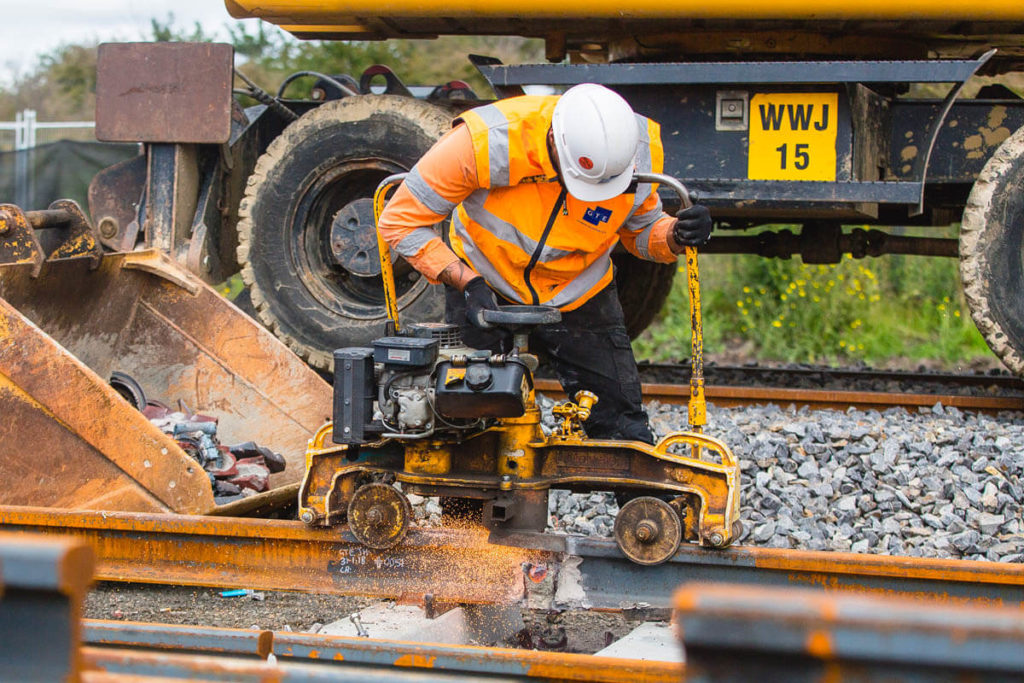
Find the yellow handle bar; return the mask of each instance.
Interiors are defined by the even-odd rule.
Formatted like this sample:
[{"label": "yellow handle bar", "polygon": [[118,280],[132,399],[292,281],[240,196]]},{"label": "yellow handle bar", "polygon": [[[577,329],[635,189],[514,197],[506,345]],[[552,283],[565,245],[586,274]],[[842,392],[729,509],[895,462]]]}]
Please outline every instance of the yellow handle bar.
[{"label": "yellow handle bar", "polygon": [[[706,423],[706,403],[704,389],[703,366],[703,334],[701,312],[698,255],[696,247],[686,246],[684,252],[686,262],[691,324],[691,374],[690,387],[691,393],[688,405],[688,413],[690,428],[699,434]],[[657,183],[666,185],[678,194],[682,208],[688,208],[693,205],[689,192],[681,182],[672,176],[652,173],[636,173],[633,178],[638,182]]]},{"label": "yellow handle bar", "polygon": [[399,332],[399,318],[394,273],[390,257],[390,251],[388,245],[381,235],[379,229],[379,221],[386,203],[386,194],[390,188],[403,182],[408,173],[402,173],[388,176],[376,188],[373,199],[374,223],[377,240],[387,315],[395,332]]}]

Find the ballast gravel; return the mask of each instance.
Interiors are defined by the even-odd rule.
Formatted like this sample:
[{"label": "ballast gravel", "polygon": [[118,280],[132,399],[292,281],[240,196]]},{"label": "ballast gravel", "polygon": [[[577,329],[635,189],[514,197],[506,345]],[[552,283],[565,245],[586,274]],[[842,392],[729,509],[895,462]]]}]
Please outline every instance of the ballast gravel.
[{"label": "ballast gravel", "polygon": [[[991,416],[967,413],[939,404],[913,413],[899,407],[883,411],[786,409],[770,405],[727,409],[709,405],[705,433],[726,441],[741,465],[741,518],[746,529],[741,544],[784,548],[1012,562],[1024,562],[1024,415],[1015,412]],[[612,494],[576,494],[554,490],[549,500],[551,530],[610,537],[617,508]],[[687,427],[686,407],[652,402],[646,406],[656,438]],[[541,398],[546,428],[554,427],[550,399]]]},{"label": "ballast gravel", "polygon": [[[1008,562],[1024,562],[1024,413],[1006,413],[995,416],[967,413],[940,404],[913,413],[899,407],[883,411],[793,409],[770,405],[728,408],[709,405],[705,433],[726,441],[741,465],[741,517],[746,530],[738,543],[771,547]],[[549,498],[549,532],[611,537],[618,506],[611,493],[574,494],[556,489]],[[656,438],[687,427],[686,407],[652,402],[646,406]],[[415,499],[415,509],[421,525],[440,522],[440,507],[435,499]],[[546,430],[556,425],[550,411],[554,401],[543,396],[539,398]]]}]

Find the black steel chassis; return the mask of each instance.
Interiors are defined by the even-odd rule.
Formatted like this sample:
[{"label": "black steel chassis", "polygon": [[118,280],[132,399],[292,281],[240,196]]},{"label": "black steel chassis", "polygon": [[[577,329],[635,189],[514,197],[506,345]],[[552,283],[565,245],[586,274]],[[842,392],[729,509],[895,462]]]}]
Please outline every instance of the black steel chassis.
[{"label": "black steel chassis", "polygon": [[[958,220],[972,183],[999,142],[1024,124],[1024,100],[1003,88],[987,89],[998,96],[966,100],[958,99],[966,82],[983,68],[995,51],[968,60],[833,61],[503,65],[487,58],[473,58],[476,66],[500,96],[517,95],[525,85],[569,86],[584,82],[602,83],[621,93],[637,111],[661,123],[665,152],[665,173],[684,179],[727,227],[744,228],[767,223],[802,222],[806,224],[948,225]],[[775,93],[836,93],[838,104],[835,181],[753,180],[748,178],[750,130],[753,116],[749,105],[756,95]],[[898,246],[895,252],[956,256],[955,241],[952,245]],[[951,84],[944,97],[922,98],[906,96],[913,84]],[[747,251],[767,256],[780,255],[753,242],[722,243],[714,251]],[[873,250],[882,253],[895,251],[877,245],[881,237],[875,235]],[[676,198],[667,192],[662,199],[670,210]]]}]

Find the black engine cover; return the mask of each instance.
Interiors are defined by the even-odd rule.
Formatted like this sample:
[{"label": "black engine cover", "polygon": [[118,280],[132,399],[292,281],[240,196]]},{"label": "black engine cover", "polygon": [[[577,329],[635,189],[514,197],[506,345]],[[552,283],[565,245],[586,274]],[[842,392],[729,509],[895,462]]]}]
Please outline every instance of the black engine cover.
[{"label": "black engine cover", "polygon": [[435,390],[435,408],[442,416],[454,418],[501,417],[518,417],[525,413],[525,399],[530,389],[528,376],[524,367],[517,363],[492,364],[485,362],[472,362],[465,366],[456,367],[446,360],[437,366],[437,378]]},{"label": "black engine cover", "polygon": [[340,444],[358,445],[372,439],[371,433],[380,431],[378,426],[372,422],[373,412],[373,403],[376,393],[374,370],[374,349],[361,347],[349,347],[334,351],[333,418],[333,426],[332,442]]}]

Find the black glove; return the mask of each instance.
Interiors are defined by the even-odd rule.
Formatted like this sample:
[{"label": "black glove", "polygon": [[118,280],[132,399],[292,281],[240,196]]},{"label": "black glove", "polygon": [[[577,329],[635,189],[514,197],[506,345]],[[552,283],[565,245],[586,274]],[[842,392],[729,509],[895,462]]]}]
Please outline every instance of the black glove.
[{"label": "black glove", "polygon": [[483,311],[488,310],[498,310],[498,304],[494,293],[483,278],[478,276],[472,279],[463,290],[466,304],[466,317],[471,324],[478,328],[485,329],[493,327],[483,319]]},{"label": "black glove", "polygon": [[701,246],[707,243],[710,237],[713,225],[708,208],[700,204],[695,204],[689,208],[679,211],[676,215],[677,220],[673,229],[673,237],[678,244],[688,246]]}]

